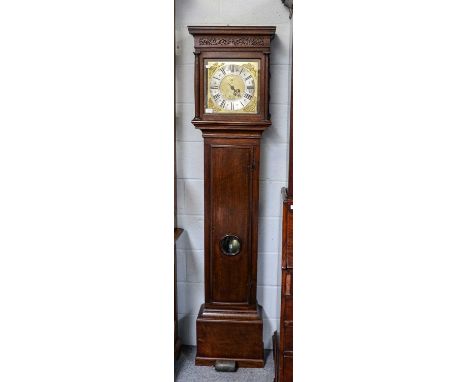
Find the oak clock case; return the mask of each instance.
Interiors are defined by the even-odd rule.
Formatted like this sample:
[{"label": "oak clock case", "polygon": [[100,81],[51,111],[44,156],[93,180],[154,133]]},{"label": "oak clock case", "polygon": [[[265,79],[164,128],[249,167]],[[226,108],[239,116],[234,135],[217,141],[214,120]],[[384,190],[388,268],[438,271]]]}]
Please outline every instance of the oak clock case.
[{"label": "oak clock case", "polygon": [[205,303],[201,305],[197,320],[197,353],[195,361],[196,365],[212,365],[221,360],[236,362],[238,367],[264,367],[262,307],[257,303],[257,265],[260,141],[263,131],[271,124],[269,112],[269,66],[270,44],[275,32],[275,27],[189,26],[189,31],[194,38],[195,71],[194,75],[195,115],[192,122],[196,128],[201,130],[204,141],[204,246]]}]

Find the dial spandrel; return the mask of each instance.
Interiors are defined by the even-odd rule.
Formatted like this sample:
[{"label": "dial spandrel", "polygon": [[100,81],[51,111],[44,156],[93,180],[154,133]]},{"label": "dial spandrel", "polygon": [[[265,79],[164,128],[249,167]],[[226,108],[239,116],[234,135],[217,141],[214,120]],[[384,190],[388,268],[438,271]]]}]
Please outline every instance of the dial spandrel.
[{"label": "dial spandrel", "polygon": [[258,95],[257,96],[259,64],[258,61],[207,61],[205,65],[206,71],[206,96],[205,113],[257,113]]}]

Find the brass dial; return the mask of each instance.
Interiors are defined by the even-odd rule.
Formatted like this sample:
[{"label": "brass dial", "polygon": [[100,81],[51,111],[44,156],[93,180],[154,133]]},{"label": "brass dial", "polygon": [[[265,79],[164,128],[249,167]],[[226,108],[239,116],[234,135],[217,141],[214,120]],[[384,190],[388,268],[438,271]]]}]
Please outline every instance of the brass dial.
[{"label": "brass dial", "polygon": [[257,113],[258,95],[257,89],[258,85],[258,61],[228,61],[224,62],[216,61],[209,61],[206,65],[207,70],[206,95],[205,113]]}]

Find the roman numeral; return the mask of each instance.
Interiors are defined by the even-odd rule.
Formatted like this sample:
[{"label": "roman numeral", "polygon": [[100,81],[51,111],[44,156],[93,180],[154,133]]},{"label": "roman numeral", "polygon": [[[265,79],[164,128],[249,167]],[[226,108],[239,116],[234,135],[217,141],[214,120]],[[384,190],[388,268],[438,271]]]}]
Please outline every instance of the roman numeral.
[{"label": "roman numeral", "polygon": [[223,100],[220,105],[223,109],[224,108],[226,104],[226,102],[227,101]]},{"label": "roman numeral", "polygon": [[247,89],[250,90],[254,90],[254,86],[247,86]]},{"label": "roman numeral", "polygon": [[244,97],[250,100],[252,99],[252,95],[251,95],[247,93],[246,94],[245,92]]},{"label": "roman numeral", "polygon": [[219,86],[211,86],[212,91],[213,90],[215,90],[219,89]]},{"label": "roman numeral", "polygon": [[247,80],[253,77],[250,75],[249,76],[245,78]]},{"label": "roman numeral", "polygon": [[216,101],[220,98],[220,94],[219,93],[215,95],[214,94],[213,99]]},{"label": "roman numeral", "polygon": [[231,110],[234,110],[234,106],[232,102],[231,105]]},{"label": "roman numeral", "polygon": [[220,71],[224,74],[222,75],[226,75],[225,69],[224,68],[220,68]]}]

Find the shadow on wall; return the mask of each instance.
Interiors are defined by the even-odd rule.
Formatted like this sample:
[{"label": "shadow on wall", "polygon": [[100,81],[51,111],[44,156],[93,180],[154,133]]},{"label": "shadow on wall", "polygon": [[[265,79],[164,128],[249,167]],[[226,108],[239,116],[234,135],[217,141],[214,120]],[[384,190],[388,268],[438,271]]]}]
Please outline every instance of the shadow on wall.
[{"label": "shadow on wall", "polygon": [[192,320],[193,320],[191,316],[188,314],[186,314],[181,317],[178,320],[179,331],[179,335],[184,345],[189,344],[192,342],[186,337],[191,334],[190,333],[190,329],[189,329],[193,323]]}]

